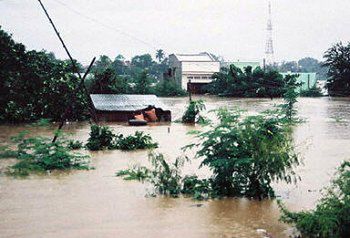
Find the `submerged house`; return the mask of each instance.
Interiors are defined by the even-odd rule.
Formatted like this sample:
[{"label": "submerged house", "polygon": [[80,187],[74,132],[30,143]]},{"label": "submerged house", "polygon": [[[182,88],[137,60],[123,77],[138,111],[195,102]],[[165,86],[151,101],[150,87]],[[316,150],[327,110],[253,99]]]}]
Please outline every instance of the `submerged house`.
[{"label": "submerged house", "polygon": [[193,93],[202,93],[202,87],[208,84],[212,81],[212,75],[217,72],[220,72],[220,62],[214,59],[209,53],[204,52],[197,54],[173,54],[169,55],[169,60],[170,74],[177,84],[185,90],[190,91]]},{"label": "submerged house", "polygon": [[105,121],[126,122],[132,119],[137,115],[143,113],[148,110],[155,109],[156,114],[159,121],[171,121],[171,111],[161,102],[157,96],[153,95],[142,95],[120,94],[92,94],[90,95],[97,118],[100,121]]}]

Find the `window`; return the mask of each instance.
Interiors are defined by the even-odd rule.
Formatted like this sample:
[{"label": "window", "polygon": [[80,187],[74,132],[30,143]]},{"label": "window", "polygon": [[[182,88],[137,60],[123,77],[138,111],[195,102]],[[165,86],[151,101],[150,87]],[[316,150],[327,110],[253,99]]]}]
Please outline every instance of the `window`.
[{"label": "window", "polygon": [[208,77],[204,76],[203,75],[202,79],[208,79]]},{"label": "window", "polygon": [[190,79],[194,79],[193,78],[192,76],[190,76],[186,78]]},{"label": "window", "polygon": [[199,76],[195,76],[194,79],[200,79],[200,77]]}]

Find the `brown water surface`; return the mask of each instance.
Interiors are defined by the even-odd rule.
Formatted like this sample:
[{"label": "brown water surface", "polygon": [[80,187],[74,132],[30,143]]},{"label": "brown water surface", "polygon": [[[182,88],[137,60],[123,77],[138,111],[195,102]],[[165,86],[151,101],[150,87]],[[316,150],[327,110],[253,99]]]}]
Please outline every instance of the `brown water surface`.
[{"label": "brown water surface", "polygon": [[[114,176],[115,172],[136,163],[147,164],[147,151],[126,152],[116,151],[91,152],[92,165],[96,168],[89,171],[75,171],[41,176],[35,175],[25,179],[17,179],[3,175],[0,176],[0,237],[156,237],[263,237],[255,230],[264,228],[274,237],[288,237],[290,227],[278,221],[279,212],[275,202],[270,200],[258,201],[231,198],[198,202],[188,198],[146,197],[153,190],[149,185],[132,181],[126,181]],[[302,180],[296,185],[274,184],[276,191],[289,208],[296,210],[313,208],[320,195],[319,190],[328,184],[335,169],[343,160],[350,158],[350,98],[301,98],[298,104],[299,115],[306,119],[305,123],[298,125],[294,132],[295,143],[300,154],[304,159],[304,165],[296,169]],[[170,161],[182,153],[180,148],[194,141],[194,138],[186,133],[198,127],[172,123],[137,128],[150,134],[160,145],[159,151],[164,153]],[[232,108],[238,106],[252,113],[270,108],[281,100],[255,99],[235,99],[204,97],[208,110],[224,106]],[[7,143],[12,136],[25,129],[30,131],[35,135],[51,135],[54,126],[49,128],[33,127],[29,125],[0,125],[0,143]],[[86,123],[73,123],[65,126],[65,131],[73,133],[72,137],[86,141],[90,126]],[[173,119],[181,117],[187,102],[187,98],[164,98],[163,101],[173,109]],[[210,173],[206,168],[197,171],[200,161],[195,160],[184,169],[184,173],[189,174],[195,172],[207,177]],[[109,123],[115,131],[127,134],[133,133],[136,129],[123,124]],[[0,170],[4,171],[14,160],[0,160]]]}]

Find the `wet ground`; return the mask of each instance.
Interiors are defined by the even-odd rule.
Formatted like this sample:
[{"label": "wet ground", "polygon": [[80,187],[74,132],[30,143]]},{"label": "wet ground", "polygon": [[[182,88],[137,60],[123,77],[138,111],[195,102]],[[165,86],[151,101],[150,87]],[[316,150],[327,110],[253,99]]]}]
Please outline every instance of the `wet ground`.
[{"label": "wet ground", "polygon": [[[116,151],[91,152],[92,164],[96,169],[88,171],[76,171],[40,176],[35,175],[25,179],[16,179],[0,174],[0,237],[212,237],[263,237],[257,233],[257,229],[265,229],[274,237],[288,237],[291,227],[278,222],[279,212],[275,202],[270,200],[260,201],[253,201],[246,199],[227,199],[203,201],[194,201],[188,198],[148,197],[153,189],[148,185],[133,181],[126,181],[114,176],[115,172],[136,163],[147,164],[147,151],[126,152]],[[297,126],[293,132],[298,152],[303,158],[304,164],[296,170],[302,179],[297,185],[275,184],[274,187],[280,197],[291,210],[312,209],[320,195],[320,189],[328,184],[337,166],[345,159],[350,159],[350,98],[301,98],[298,104],[299,116],[305,118],[306,122]],[[158,151],[163,153],[170,160],[181,154],[181,147],[192,142],[195,138],[185,133],[201,127],[188,126],[176,123],[136,128],[150,134],[160,145]],[[281,101],[265,99],[234,99],[205,97],[208,111],[223,106],[234,107],[238,106],[252,113],[266,109]],[[0,125],[0,143],[8,142],[10,137],[25,129],[37,135],[50,135],[55,127],[47,128],[34,127],[27,125]],[[90,126],[86,123],[73,123],[65,126],[65,131],[71,133],[74,138],[86,141]],[[172,108],[174,119],[180,118],[187,102],[187,98],[163,98],[163,102]],[[208,169],[197,170],[200,161],[195,160],[184,169],[185,174],[197,173],[208,175]],[[136,129],[122,124],[109,123],[116,133],[132,134]],[[0,160],[0,170],[3,171],[14,160]]]}]

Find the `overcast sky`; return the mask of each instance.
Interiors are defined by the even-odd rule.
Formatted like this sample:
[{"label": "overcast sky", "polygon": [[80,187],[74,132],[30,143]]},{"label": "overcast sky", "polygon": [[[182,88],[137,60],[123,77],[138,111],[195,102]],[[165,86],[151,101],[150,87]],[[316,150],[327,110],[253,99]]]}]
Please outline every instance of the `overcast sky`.
[{"label": "overcast sky", "polygon": [[[168,53],[194,53],[206,51],[221,55],[227,60],[261,60],[264,56],[266,36],[267,8],[267,0],[134,0],[42,0],[57,26],[74,57],[86,64],[94,56],[105,54],[113,58],[118,54],[122,54],[127,58],[137,54],[150,53],[154,55],[155,49],[162,48]],[[272,18],[274,30],[274,47],[276,60],[294,60],[307,56],[322,59],[323,52],[335,42],[340,41],[346,42],[350,40],[350,0],[272,0]],[[67,58],[60,44],[36,0],[0,0],[0,24],[3,29],[13,34],[15,40],[23,43],[30,49],[45,50],[54,52],[58,58]]]}]

